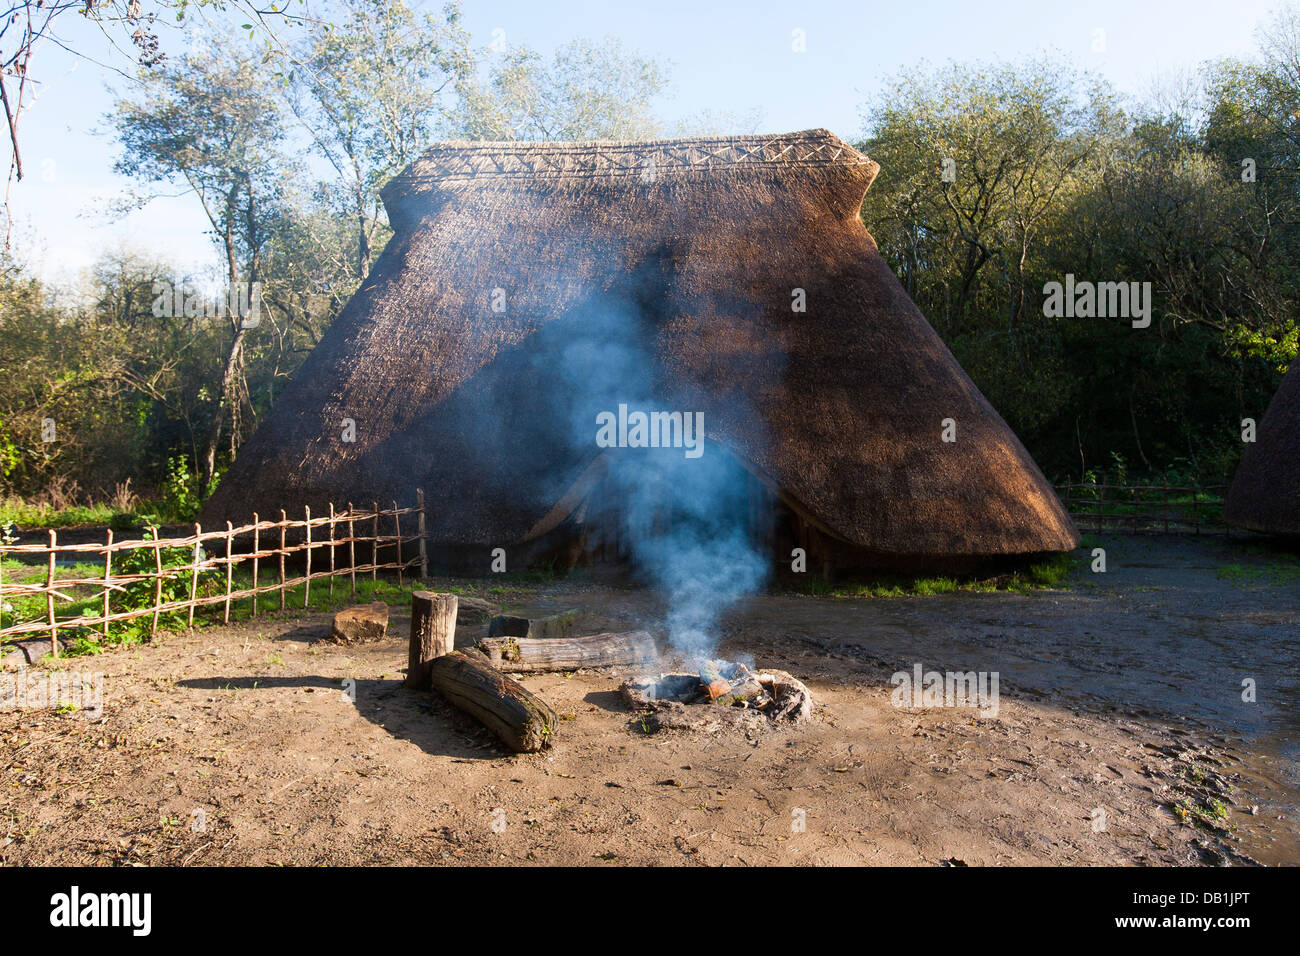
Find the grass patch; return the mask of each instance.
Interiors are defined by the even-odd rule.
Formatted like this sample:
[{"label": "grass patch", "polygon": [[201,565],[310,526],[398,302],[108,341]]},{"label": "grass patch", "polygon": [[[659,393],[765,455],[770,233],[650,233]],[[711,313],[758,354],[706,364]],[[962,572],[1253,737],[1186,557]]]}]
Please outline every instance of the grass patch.
[{"label": "grass patch", "polygon": [[1069,554],[1059,554],[1015,570],[992,575],[938,576],[920,575],[884,574],[852,583],[836,584],[821,578],[812,578],[787,585],[785,590],[816,596],[827,596],[839,598],[881,598],[911,596],[926,596],[962,592],[1014,591],[1019,592],[1057,588],[1064,585],[1076,567],[1076,558]]},{"label": "grass patch", "polygon": [[120,512],[109,504],[74,505],[57,508],[45,503],[31,503],[18,499],[11,498],[0,501],[0,526],[11,525],[29,529],[43,529],[103,525],[109,525]]},{"label": "grass patch", "polygon": [[1230,809],[1224,801],[1216,797],[1212,797],[1200,802],[1184,799],[1175,804],[1173,810],[1180,823],[1191,826],[1199,826],[1205,829],[1213,830],[1225,828],[1232,828],[1229,823]]},{"label": "grass patch", "polygon": [[1234,584],[1247,585],[1268,585],[1275,586],[1300,581],[1300,563],[1288,563],[1281,560],[1262,565],[1245,565],[1237,563],[1221,566],[1216,569],[1216,577]]}]

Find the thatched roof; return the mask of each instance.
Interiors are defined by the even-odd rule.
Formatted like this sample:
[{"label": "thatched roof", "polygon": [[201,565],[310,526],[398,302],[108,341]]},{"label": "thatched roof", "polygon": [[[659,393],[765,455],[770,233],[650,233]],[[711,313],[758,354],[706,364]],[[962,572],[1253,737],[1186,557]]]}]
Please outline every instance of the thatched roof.
[{"label": "thatched roof", "polygon": [[1229,492],[1225,507],[1225,517],[1230,523],[1260,532],[1284,535],[1300,535],[1300,358],[1294,361],[1258,426],[1255,443],[1247,445]]},{"label": "thatched roof", "polygon": [[[1077,532],[1037,466],[916,308],[879,254],[858,213],[879,165],[825,130],[784,135],[644,142],[556,144],[456,143],[438,145],[389,183],[382,194],[396,233],[368,277],[241,453],[205,511],[204,521],[349,500],[410,502],[418,485],[429,500],[431,538],[441,543],[495,547],[526,539],[562,521],[601,452],[593,446],[594,412],[625,394],[667,409],[702,410],[706,433],[838,540],[882,554],[988,556],[1065,550],[1077,545]],[[944,418],[957,421],[957,443],[939,441]],[[356,420],[356,443],[340,441],[342,419]],[[806,313],[792,312],[794,289],[804,289]],[[574,427],[587,427],[586,442],[574,442]]]}]

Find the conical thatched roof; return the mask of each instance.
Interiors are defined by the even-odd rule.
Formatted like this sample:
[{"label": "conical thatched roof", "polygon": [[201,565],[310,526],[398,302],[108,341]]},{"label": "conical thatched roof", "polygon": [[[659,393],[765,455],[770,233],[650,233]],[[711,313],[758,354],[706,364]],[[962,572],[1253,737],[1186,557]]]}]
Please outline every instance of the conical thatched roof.
[{"label": "conical thatched roof", "polygon": [[1260,532],[1284,535],[1300,535],[1300,358],[1293,362],[1258,426],[1256,442],[1247,445],[1229,492],[1225,507],[1225,517],[1230,523]]},{"label": "conical thatched roof", "polygon": [[[1057,498],[1020,442],[969,379],[889,270],[858,214],[879,166],[826,130],[786,135],[644,142],[559,144],[457,143],[436,146],[390,183],[382,194],[396,233],[369,276],[234,463],[205,511],[205,522],[333,502],[411,501],[418,485],[429,499],[431,539],[448,545],[505,546],[557,528],[581,505],[583,480],[601,465],[593,415],[623,400],[703,413],[704,431],[831,539],[883,556],[989,556],[1060,551],[1077,545],[1077,534]],[[957,442],[940,441],[944,418],[957,424]],[[340,440],[344,418],[356,420],[356,442]]]}]

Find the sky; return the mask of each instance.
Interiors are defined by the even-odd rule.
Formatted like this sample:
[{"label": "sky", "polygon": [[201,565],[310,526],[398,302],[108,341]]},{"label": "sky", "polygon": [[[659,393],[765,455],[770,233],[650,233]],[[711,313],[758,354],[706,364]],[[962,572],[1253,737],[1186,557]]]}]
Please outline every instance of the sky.
[{"label": "sky", "polygon": [[[576,37],[618,37],[628,48],[666,62],[673,82],[655,109],[667,128],[700,113],[758,114],[763,133],[824,127],[851,141],[863,134],[863,108],[900,69],[920,65],[1047,56],[1103,76],[1119,91],[1140,96],[1156,82],[1195,70],[1208,59],[1253,55],[1256,31],[1284,0],[1093,0],[1087,4],[1038,0],[931,0],[823,2],[808,0],[655,0],[649,2],[554,0],[464,0],[464,23],[476,44],[486,46],[496,37],[548,53]],[[52,44],[40,48],[32,69],[41,91],[20,122],[20,140],[26,177],[11,188],[14,250],[19,260],[48,282],[70,284],[102,254],[127,249],[168,262],[180,272],[191,272],[218,261],[196,200],[176,190],[127,215],[113,211],[115,202],[139,186],[112,171],[119,151],[106,117],[116,97],[130,90],[131,55],[110,45],[97,29],[74,15],[58,35],[80,58]],[[183,50],[184,38],[173,31],[164,36],[164,49]],[[413,6],[438,10],[444,0],[415,0]]]}]

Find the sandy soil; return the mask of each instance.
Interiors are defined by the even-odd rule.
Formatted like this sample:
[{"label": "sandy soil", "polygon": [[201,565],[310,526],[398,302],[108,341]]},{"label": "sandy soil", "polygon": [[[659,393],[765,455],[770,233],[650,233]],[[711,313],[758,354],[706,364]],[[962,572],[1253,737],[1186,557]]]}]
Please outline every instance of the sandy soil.
[{"label": "sandy soil", "polygon": [[[1075,620],[1091,602],[1123,616],[1125,599],[1156,600],[1140,583],[1122,580],[1101,596],[1080,584],[1066,591],[860,600],[782,596],[757,597],[727,621],[723,654],[789,670],[808,684],[819,702],[812,722],[755,735],[647,734],[616,692],[623,674],[597,671],[524,677],[564,718],[554,747],[538,755],[507,756],[483,729],[430,694],[403,690],[407,618],[395,607],[388,640],[356,649],[326,644],[329,617],[265,618],[253,625],[166,634],[151,644],[64,663],[73,670],[102,670],[107,691],[103,714],[0,710],[0,863],[9,864],[843,864],[1199,864],[1300,862],[1295,790],[1278,760],[1231,726],[1163,719],[1128,700],[1066,700],[1029,674],[1005,681],[996,718],[952,708],[906,709],[891,706],[889,675],[912,660],[904,644],[870,640],[878,616],[956,627],[996,618],[1004,632]],[[559,582],[513,600],[542,607],[580,606],[592,631],[627,626],[653,617],[655,599],[639,591]],[[917,661],[943,669],[942,638],[908,633],[929,651]],[[1222,799],[1226,819],[1180,820],[1179,807],[1210,807]],[[1287,596],[1268,595],[1289,627]],[[1176,588],[1166,595],[1171,613],[1187,602]],[[465,626],[457,641],[468,644],[483,628]]]}]

